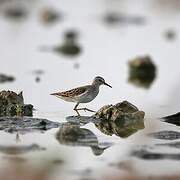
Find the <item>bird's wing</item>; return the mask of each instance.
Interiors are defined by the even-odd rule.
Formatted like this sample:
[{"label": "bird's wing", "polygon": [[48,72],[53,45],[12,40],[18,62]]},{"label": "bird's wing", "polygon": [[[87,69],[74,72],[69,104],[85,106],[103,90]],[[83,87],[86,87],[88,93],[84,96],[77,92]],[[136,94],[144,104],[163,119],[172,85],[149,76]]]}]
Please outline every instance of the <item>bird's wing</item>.
[{"label": "bird's wing", "polygon": [[51,95],[65,97],[72,97],[81,95],[87,91],[88,90],[88,86],[83,86],[81,87],[72,89],[67,91],[54,93],[50,94]]}]

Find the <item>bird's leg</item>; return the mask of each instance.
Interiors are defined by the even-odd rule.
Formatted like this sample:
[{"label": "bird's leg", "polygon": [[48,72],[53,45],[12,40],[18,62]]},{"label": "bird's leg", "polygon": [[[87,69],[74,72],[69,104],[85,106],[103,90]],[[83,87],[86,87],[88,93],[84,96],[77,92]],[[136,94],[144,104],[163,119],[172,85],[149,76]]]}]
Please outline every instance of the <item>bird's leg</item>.
[{"label": "bird's leg", "polygon": [[80,103],[77,103],[74,108],[73,110],[75,110],[78,115],[79,117],[80,115],[80,113],[79,113],[77,108],[79,104]]},{"label": "bird's leg", "polygon": [[93,112],[96,112],[87,108],[80,108],[75,110],[81,110]]}]

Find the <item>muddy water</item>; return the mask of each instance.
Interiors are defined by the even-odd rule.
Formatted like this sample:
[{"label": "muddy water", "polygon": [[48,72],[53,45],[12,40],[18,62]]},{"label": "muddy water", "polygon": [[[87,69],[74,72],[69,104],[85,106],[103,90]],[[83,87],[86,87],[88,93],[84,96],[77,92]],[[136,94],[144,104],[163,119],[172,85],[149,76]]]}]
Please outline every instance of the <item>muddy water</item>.
[{"label": "muddy water", "polygon": [[[102,175],[107,168],[107,172],[118,172],[118,168],[111,165],[130,159],[136,170],[143,174],[155,174],[173,173],[178,172],[179,160],[169,158],[148,160],[138,157],[130,156],[130,152],[134,150],[144,149],[156,153],[178,153],[179,149],[166,146],[157,146],[154,144],[168,143],[172,141],[168,140],[161,140],[145,136],[151,132],[156,132],[164,130],[180,131],[177,126],[162,122],[157,118],[178,112],[180,107],[179,82],[179,64],[178,51],[180,46],[179,35],[179,19],[180,15],[177,10],[178,6],[170,6],[152,1],[143,1],[137,0],[133,3],[129,1],[115,1],[105,0],[97,1],[93,0],[65,1],[58,2],[40,1],[32,3],[29,7],[28,16],[20,21],[9,20],[3,16],[3,11],[1,12],[0,21],[1,60],[0,72],[15,76],[17,81],[1,84],[1,90],[24,91],[25,103],[29,103],[33,104],[35,108],[34,117],[42,118],[46,118],[53,121],[65,122],[67,116],[74,115],[73,108],[74,104],[64,102],[56,98],[49,95],[51,92],[62,91],[74,87],[90,83],[95,75],[99,75],[104,77],[107,82],[113,86],[113,88],[101,87],[100,93],[97,98],[86,106],[91,109],[97,110],[105,104],[114,104],[123,100],[127,100],[133,103],[140,109],[146,112],[145,121],[145,129],[138,132],[124,139],[116,136],[108,136],[102,133],[91,123],[84,126],[95,134],[101,147],[103,147],[108,144],[113,145],[108,148],[99,156],[95,156],[91,148],[87,146],[73,146],[59,143],[54,136],[59,129],[53,129],[46,132],[38,133],[30,133],[16,137],[16,134],[9,134],[1,131],[0,145],[26,145],[37,144],[47,149],[43,151],[28,152],[18,156],[26,158],[32,161],[46,159],[47,156],[53,153],[55,159],[66,159],[68,166],[64,168],[63,175],[73,179],[81,177],[98,177]],[[149,89],[139,88],[127,82],[128,78],[128,60],[141,55],[150,55],[157,68],[157,74],[156,78]],[[51,47],[63,43],[63,33],[69,29],[75,29],[79,34],[77,41],[82,48],[82,52],[79,56],[73,57],[68,57],[50,52],[43,52],[39,50],[43,46],[47,46]],[[139,16],[144,19],[144,24],[139,24],[128,22],[118,22],[114,24],[108,24],[103,21],[103,15],[111,11],[124,14],[131,17]],[[56,8],[63,14],[63,18],[58,22],[51,25],[44,25],[39,20],[39,13],[42,8],[48,6]],[[164,33],[170,29],[174,30],[177,34],[174,40],[166,40]],[[35,82],[36,75],[31,72],[39,69],[45,71],[40,76],[40,83]],[[1,152],[1,158],[6,162],[5,156],[10,156]],[[57,170],[55,176],[62,172]],[[82,113],[82,115],[91,115],[88,113]]]}]

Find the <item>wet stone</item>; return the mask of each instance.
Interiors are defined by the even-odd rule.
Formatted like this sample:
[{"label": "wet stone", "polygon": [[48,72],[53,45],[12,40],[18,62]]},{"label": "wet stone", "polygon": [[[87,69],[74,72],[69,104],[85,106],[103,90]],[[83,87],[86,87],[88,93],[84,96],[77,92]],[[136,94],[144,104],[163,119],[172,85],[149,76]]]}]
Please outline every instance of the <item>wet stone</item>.
[{"label": "wet stone", "polygon": [[[0,130],[4,130],[6,132],[11,133],[15,133],[17,132],[23,134],[31,132],[35,132],[39,131],[39,132],[48,130],[54,128],[58,128],[61,124],[57,122],[55,122],[45,119],[34,118],[26,117],[4,117],[0,118]],[[43,125],[42,123],[43,120]]]},{"label": "wet stone", "polygon": [[24,100],[22,92],[21,92],[18,94],[12,91],[1,91],[0,94],[0,116],[32,116],[33,112],[33,105],[29,104],[24,104]]},{"label": "wet stone", "polygon": [[131,135],[141,129],[144,129],[144,118],[145,114],[143,111],[139,111],[137,107],[127,101],[122,101],[124,102],[118,103],[115,105],[106,105],[96,112],[95,117],[99,119],[100,119],[100,123],[95,123],[96,127],[102,132],[107,135],[112,135],[114,134],[121,137],[127,137]]},{"label": "wet stone", "polygon": [[0,83],[11,82],[12,82],[16,79],[12,76],[9,76],[4,74],[0,74]]},{"label": "wet stone", "polygon": [[100,122],[100,119],[95,117],[96,116],[69,116],[65,118],[67,119],[66,120],[69,122],[77,124],[83,123],[84,124],[92,122],[90,123],[96,123]]},{"label": "wet stone", "polygon": [[148,134],[148,136],[152,137],[156,139],[168,140],[172,140],[179,139],[180,137],[180,132],[174,131],[159,131],[161,132],[157,132]]},{"label": "wet stone", "polygon": [[128,63],[129,67],[129,76],[128,81],[133,84],[139,87],[148,88],[150,87],[156,76],[156,68],[155,64],[154,64],[149,56],[141,56],[143,57],[138,57],[134,59],[129,61]]}]

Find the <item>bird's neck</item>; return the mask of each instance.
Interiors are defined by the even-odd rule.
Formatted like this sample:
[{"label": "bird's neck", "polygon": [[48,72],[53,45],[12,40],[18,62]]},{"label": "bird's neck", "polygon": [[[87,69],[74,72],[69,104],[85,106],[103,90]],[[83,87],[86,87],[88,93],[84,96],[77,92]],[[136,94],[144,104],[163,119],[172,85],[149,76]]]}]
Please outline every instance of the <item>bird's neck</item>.
[{"label": "bird's neck", "polygon": [[96,83],[92,84],[93,88],[96,92],[99,92],[99,89],[100,85]]},{"label": "bird's neck", "polygon": [[99,89],[100,86],[101,85],[95,82],[93,82],[92,85],[93,86],[98,89]]}]

